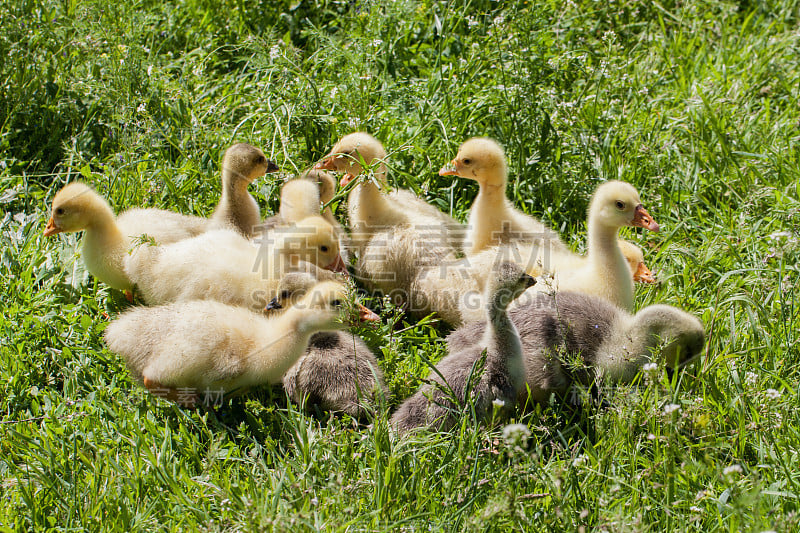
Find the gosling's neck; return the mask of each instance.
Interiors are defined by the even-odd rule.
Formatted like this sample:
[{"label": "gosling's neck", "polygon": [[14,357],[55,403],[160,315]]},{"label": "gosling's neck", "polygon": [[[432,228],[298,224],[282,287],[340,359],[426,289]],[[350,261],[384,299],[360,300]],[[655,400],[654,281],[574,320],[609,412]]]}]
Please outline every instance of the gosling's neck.
[{"label": "gosling's neck", "polygon": [[246,197],[249,199],[248,187],[251,182],[232,170],[226,170],[223,172],[222,185],[222,190],[220,203],[220,207],[225,207],[230,208],[232,204],[239,203]]},{"label": "gosling's neck", "polygon": [[385,225],[396,223],[399,214],[385,194],[386,184],[386,166],[381,163],[375,174],[375,179],[381,186],[376,185],[371,179],[363,179],[358,183],[350,194],[350,203],[357,211],[357,217],[356,224],[361,223],[375,229]]},{"label": "gosling's neck", "polygon": [[607,285],[605,289],[607,298],[626,310],[631,310],[633,306],[633,282],[630,270],[618,244],[618,227],[601,223],[590,215],[588,224],[587,251],[588,261],[594,270],[599,273]]},{"label": "gosling's neck", "polygon": [[508,295],[504,295],[500,290],[488,298],[489,302],[487,307],[488,321],[487,327],[482,340],[482,345],[488,348],[487,363],[487,370],[506,371],[513,377],[521,379],[523,375],[522,362],[522,349],[518,333],[507,312],[507,308],[511,300]]},{"label": "gosling's neck", "polygon": [[98,205],[96,211],[93,215],[91,221],[84,230],[84,239],[83,244],[84,248],[97,246],[101,249],[117,252],[127,252],[128,243],[128,239],[122,232],[116,222],[116,217],[108,204],[103,203],[103,205]]},{"label": "gosling's neck", "polygon": [[469,222],[470,228],[468,233],[465,237],[465,246],[471,246],[467,253],[476,253],[499,240],[499,233],[505,230],[502,226],[506,218],[504,214],[509,202],[506,197],[506,190],[507,178],[504,172],[497,172],[478,180],[479,186],[479,191],[470,211]]},{"label": "gosling's neck", "polygon": [[262,376],[272,382],[277,382],[283,374],[305,351],[312,335],[315,331],[309,327],[307,315],[308,311],[292,307],[281,315],[271,320],[261,328],[259,337],[250,356],[250,367],[254,375]]}]

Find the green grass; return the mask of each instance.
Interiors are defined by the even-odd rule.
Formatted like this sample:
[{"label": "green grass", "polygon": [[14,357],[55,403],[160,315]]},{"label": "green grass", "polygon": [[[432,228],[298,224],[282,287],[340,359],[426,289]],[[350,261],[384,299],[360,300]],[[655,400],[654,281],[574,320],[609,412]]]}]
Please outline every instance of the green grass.
[{"label": "green grass", "polygon": [[[800,80],[800,10],[793,1],[719,2],[556,1],[540,2],[243,2],[231,0],[189,0],[183,3],[124,0],[120,2],[5,2],[0,5],[0,241],[0,392],[0,530],[261,530],[266,529],[433,530],[792,531],[798,527],[800,439],[798,258],[800,254]],[[54,191],[68,181],[82,179],[94,185],[119,210],[143,204],[208,216],[219,195],[218,163],[225,148],[242,140],[259,146],[286,171],[260,180],[253,188],[266,214],[276,209],[279,180],[314,163],[342,135],[359,128],[379,136],[390,152],[391,180],[464,220],[477,186],[436,175],[461,141],[472,135],[494,136],[506,147],[513,179],[510,191],[517,206],[550,222],[576,250],[583,246],[587,200],[598,182],[615,177],[634,183],[663,232],[630,236],[643,246],[662,283],[638,290],[636,306],[665,301],[700,316],[709,330],[704,357],[672,382],[656,376],[606,392],[608,407],[540,406],[517,419],[532,432],[524,448],[505,444],[501,426],[477,429],[468,416],[453,433],[393,441],[387,430],[387,415],[444,353],[442,328],[409,324],[393,336],[387,323],[365,336],[384,367],[393,398],[370,425],[358,425],[348,417],[315,418],[298,412],[279,390],[262,390],[213,412],[187,411],[150,396],[134,383],[121,360],[103,346],[104,312],[113,317],[126,305],[121,295],[94,281],[81,266],[76,236],[41,237]]]}]

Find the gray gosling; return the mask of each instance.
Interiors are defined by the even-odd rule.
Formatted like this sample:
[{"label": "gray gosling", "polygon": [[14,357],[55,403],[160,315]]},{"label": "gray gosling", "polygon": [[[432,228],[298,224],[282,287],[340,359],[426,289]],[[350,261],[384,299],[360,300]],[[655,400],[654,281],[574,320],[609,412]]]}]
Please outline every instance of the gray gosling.
[{"label": "gray gosling", "polygon": [[249,194],[247,189],[250,183],[267,173],[278,171],[278,166],[266,157],[260,149],[245,143],[239,143],[230,147],[223,157],[221,173],[222,177],[222,192],[220,201],[210,220],[208,229],[234,229],[246,237],[254,236],[255,229],[260,223],[260,208],[255,199]]},{"label": "gray gosling", "polygon": [[[521,403],[528,399],[537,402],[546,401],[552,393],[564,394],[573,382],[588,384],[595,378],[607,379],[612,382],[631,382],[646,363],[662,360],[669,369],[675,369],[701,354],[705,337],[703,324],[694,316],[672,306],[659,304],[646,307],[633,315],[598,297],[582,293],[562,292],[554,294],[538,294],[534,299],[509,311],[511,318],[518,329],[523,347],[526,385],[522,390]],[[471,323],[453,332],[446,338],[450,351],[461,350],[475,344],[473,339],[482,335],[486,328],[485,323]]]},{"label": "gray gosling", "polygon": [[[464,407],[468,391],[474,403],[475,413],[480,421],[486,420],[492,413],[495,404],[500,404],[505,411],[513,406],[524,384],[523,355],[519,335],[506,310],[510,302],[535,283],[534,279],[512,262],[502,262],[495,266],[493,275],[487,285],[486,296],[488,321],[477,342],[457,350],[450,350],[450,354],[438,363],[428,378],[429,383],[424,385],[410,398],[405,401],[392,416],[390,423],[400,434],[422,427],[447,430],[456,423],[458,414]],[[485,360],[482,373],[479,363],[485,352]]]},{"label": "gray gosling", "polygon": [[[281,380],[285,390],[292,401],[307,408],[316,407],[324,411],[343,412],[355,418],[364,418],[376,406],[378,398],[387,393],[383,373],[374,354],[360,337],[346,331],[327,331],[314,334],[310,339],[308,348],[296,363],[286,372]],[[316,282],[310,273],[296,272],[284,276],[278,288],[278,294],[266,307],[267,311],[280,312],[296,304]]]}]

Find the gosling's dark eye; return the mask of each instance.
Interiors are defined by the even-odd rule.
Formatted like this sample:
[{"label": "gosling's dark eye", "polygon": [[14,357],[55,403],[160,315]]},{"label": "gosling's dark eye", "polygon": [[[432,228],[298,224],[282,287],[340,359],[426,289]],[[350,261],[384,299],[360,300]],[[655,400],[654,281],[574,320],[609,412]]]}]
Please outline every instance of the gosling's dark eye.
[{"label": "gosling's dark eye", "polygon": [[463,160],[463,163],[466,165],[470,165],[472,161],[468,158],[467,158]]},{"label": "gosling's dark eye", "polygon": [[338,299],[331,301],[331,303],[332,307],[337,308],[341,307],[342,305],[342,301]]},{"label": "gosling's dark eye", "polygon": [[290,291],[288,290],[284,290],[279,295],[281,299],[288,299],[290,296]]},{"label": "gosling's dark eye", "polygon": [[625,209],[625,203],[621,201],[617,200],[615,204],[618,209],[621,210]]},{"label": "gosling's dark eye", "polygon": [[320,248],[321,252],[325,253],[328,252],[328,246],[322,245]]},{"label": "gosling's dark eye", "polygon": [[261,155],[259,155],[258,157],[257,155],[256,162],[258,164],[262,164],[266,163],[266,159],[265,156]]},{"label": "gosling's dark eye", "polygon": [[60,208],[57,208],[55,212],[56,212],[57,215],[63,215],[65,211],[64,208],[58,207]]}]

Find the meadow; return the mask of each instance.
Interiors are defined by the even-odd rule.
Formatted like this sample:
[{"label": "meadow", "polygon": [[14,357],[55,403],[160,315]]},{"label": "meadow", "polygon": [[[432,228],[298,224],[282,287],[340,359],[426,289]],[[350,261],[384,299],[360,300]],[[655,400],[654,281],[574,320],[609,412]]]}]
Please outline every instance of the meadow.
[{"label": "meadow", "polygon": [[[313,2],[217,0],[88,2],[33,0],[0,3],[0,288],[0,531],[34,530],[215,531],[261,530],[794,531],[800,526],[800,290],[797,285],[800,247],[800,9],[793,0],[729,1],[547,0],[543,2],[333,0]],[[583,250],[587,201],[598,183],[617,178],[634,184],[662,232],[629,231],[625,236],[642,246],[659,283],[637,288],[637,308],[657,302],[678,306],[702,318],[708,343],[700,359],[672,377],[650,372],[633,385],[601,388],[601,402],[590,396],[530,408],[512,420],[480,428],[466,415],[454,431],[396,439],[388,431],[387,416],[446,352],[442,339],[449,331],[434,320],[410,321],[376,298],[369,303],[383,314],[381,325],[360,331],[383,365],[391,395],[370,421],[300,411],[280,389],[264,388],[212,410],[188,410],[148,395],[101,339],[104,328],[128,304],[121,294],[92,279],[81,265],[79,236],[42,237],[53,195],[65,183],[80,179],[93,185],[118,210],[149,205],[207,217],[219,198],[219,161],[233,142],[254,143],[282,168],[250,186],[265,215],[275,212],[281,181],[314,164],[342,135],[359,129],[375,134],[389,150],[390,179],[464,222],[478,185],[437,174],[463,140],[475,135],[493,136],[506,147],[511,177],[509,193],[517,207],[546,220],[574,250]],[[344,202],[337,198],[332,207],[344,217]]]}]

